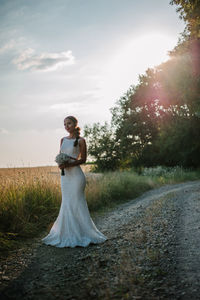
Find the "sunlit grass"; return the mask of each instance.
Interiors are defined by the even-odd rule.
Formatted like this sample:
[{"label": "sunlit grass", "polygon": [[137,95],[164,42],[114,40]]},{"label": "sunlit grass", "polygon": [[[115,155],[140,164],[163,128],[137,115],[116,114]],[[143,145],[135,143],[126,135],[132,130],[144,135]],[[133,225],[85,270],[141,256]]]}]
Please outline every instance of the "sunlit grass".
[{"label": "sunlit grass", "polygon": [[[50,229],[58,214],[61,202],[60,175],[60,170],[56,167],[40,167],[36,168],[28,168],[0,169],[0,183],[1,181],[0,194],[0,250],[8,250],[16,247],[18,241],[36,236],[42,231]],[[164,184],[199,179],[200,177],[200,172],[186,171],[180,168],[173,168],[169,169],[160,167],[148,169],[143,169],[140,175],[133,171],[124,171],[108,172],[101,174],[97,174],[87,173],[91,170],[89,166],[82,166],[86,175],[87,181],[85,193],[89,209],[91,213],[102,212],[113,207],[117,204],[135,198],[148,190]]]},{"label": "sunlit grass", "polygon": [[38,234],[39,231],[44,229],[44,226],[48,225],[51,218],[55,217],[58,211],[58,207],[61,200],[61,194],[58,177],[53,167],[48,167],[46,168],[0,169],[0,176],[1,185],[0,190],[0,236],[0,250],[13,248],[18,241],[23,238],[32,237]]},{"label": "sunlit grass", "polygon": [[150,168],[143,168],[141,172],[141,175],[150,177],[152,180],[156,181],[160,184],[170,184],[187,181],[200,179],[200,170],[185,169],[179,166],[175,167],[168,167],[156,166],[158,167]]},{"label": "sunlit grass", "polygon": [[154,187],[155,185],[153,181],[149,177],[144,178],[133,172],[119,172],[107,172],[101,175],[93,177],[89,180],[86,190],[86,194],[87,202],[91,211],[95,211],[103,208],[112,207],[116,204],[136,197],[140,195],[144,192]]}]

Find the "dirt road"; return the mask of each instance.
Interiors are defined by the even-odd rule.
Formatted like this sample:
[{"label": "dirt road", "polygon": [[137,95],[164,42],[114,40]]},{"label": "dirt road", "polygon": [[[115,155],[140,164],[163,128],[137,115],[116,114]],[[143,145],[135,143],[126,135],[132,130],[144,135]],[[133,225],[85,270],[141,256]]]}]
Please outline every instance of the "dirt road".
[{"label": "dirt road", "polygon": [[97,216],[93,219],[98,228],[110,238],[104,243],[97,245],[90,245],[85,248],[80,247],[72,248],[58,248],[42,244],[41,239],[46,233],[42,233],[40,237],[36,239],[25,248],[14,253],[9,259],[4,261],[1,270],[2,279],[1,294],[1,299],[49,299],[147,299],[200,299],[200,237],[199,233],[200,225],[200,180],[186,183],[165,186],[147,192],[140,197],[119,206],[112,211],[106,213],[102,216]]}]

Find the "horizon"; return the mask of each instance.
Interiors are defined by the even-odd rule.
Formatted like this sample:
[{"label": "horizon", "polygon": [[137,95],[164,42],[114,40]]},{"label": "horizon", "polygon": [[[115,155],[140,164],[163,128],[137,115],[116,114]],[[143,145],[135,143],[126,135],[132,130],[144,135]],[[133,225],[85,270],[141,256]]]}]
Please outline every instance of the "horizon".
[{"label": "horizon", "polygon": [[120,0],[101,1],[61,0],[56,1],[50,0],[32,2],[11,0],[0,2],[0,22],[1,26],[0,37],[1,83],[0,92],[1,122],[0,126],[1,146],[0,168],[21,167],[30,167],[52,165],[55,157],[59,150],[60,140],[66,133],[63,126],[63,120],[68,115],[74,115],[78,120],[83,133],[84,126],[98,122],[102,124],[111,120],[111,109],[119,98],[128,90],[131,85],[138,85],[139,75],[144,74],[147,69],[154,67],[169,59],[168,52],[175,47],[181,34],[185,27],[184,21],[179,18],[175,8],[166,1],[153,0],[148,2],[143,0],[139,2],[131,0],[119,1]]}]

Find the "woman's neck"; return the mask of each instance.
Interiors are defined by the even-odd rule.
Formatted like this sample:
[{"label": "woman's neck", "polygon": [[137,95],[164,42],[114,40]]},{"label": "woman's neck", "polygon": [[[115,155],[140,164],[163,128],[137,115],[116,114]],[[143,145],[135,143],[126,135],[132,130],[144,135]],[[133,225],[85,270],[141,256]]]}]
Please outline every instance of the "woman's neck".
[{"label": "woman's neck", "polygon": [[73,139],[77,138],[73,135],[75,134],[71,134],[67,137],[70,138],[75,138]]}]

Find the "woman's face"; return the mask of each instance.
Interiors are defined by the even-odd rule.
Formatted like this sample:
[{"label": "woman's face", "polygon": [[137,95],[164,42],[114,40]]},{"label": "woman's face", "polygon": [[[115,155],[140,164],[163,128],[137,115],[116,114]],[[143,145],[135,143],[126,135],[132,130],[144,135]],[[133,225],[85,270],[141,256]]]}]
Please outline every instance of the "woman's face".
[{"label": "woman's face", "polygon": [[66,118],[64,121],[64,126],[66,130],[70,133],[73,133],[75,128],[75,126],[74,122],[70,119]]}]

